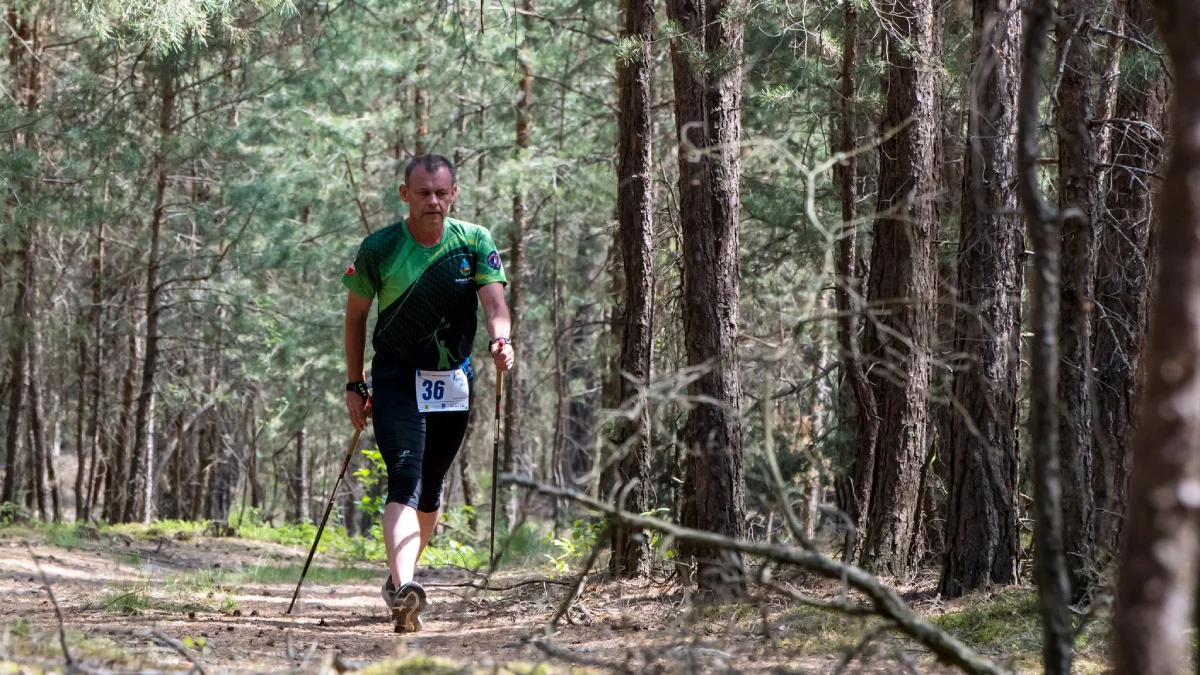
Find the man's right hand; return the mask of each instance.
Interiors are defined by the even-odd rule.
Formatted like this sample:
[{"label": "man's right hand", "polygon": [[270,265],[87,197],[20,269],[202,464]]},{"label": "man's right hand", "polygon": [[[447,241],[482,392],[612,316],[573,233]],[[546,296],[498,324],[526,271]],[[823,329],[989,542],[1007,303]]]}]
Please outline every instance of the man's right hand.
[{"label": "man's right hand", "polygon": [[363,431],[366,426],[366,421],[371,415],[372,410],[369,399],[364,399],[358,392],[346,391],[346,405],[350,418],[352,424],[357,431]]}]

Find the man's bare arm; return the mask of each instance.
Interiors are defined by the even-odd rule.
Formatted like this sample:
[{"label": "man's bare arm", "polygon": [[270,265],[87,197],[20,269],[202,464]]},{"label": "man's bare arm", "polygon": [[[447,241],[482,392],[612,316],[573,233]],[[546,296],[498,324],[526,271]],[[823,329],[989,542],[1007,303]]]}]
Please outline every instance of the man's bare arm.
[{"label": "man's bare arm", "polygon": [[[488,333],[492,340],[511,337],[511,319],[504,295],[504,285],[500,283],[491,283],[478,288],[478,294],[484,311]],[[491,352],[497,368],[503,371],[508,370],[513,366],[514,352],[511,345],[506,344]]]},{"label": "man's bare arm", "polygon": [[[352,382],[365,380],[365,353],[366,327],[372,301],[349,292],[346,306],[344,339],[347,368],[347,382]],[[365,427],[366,413],[366,406],[360,395],[354,392],[346,392],[346,404],[352,423],[359,431]]]}]

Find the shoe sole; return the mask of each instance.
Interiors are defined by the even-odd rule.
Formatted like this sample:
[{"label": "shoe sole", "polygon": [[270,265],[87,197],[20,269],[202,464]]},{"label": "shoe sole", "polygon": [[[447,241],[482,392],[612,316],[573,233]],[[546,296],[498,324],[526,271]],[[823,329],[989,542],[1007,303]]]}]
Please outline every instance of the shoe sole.
[{"label": "shoe sole", "polygon": [[398,633],[415,632],[420,630],[421,626],[420,614],[422,607],[421,599],[418,593],[414,591],[409,591],[402,597],[398,597],[392,607],[392,617],[394,624],[394,632]]}]

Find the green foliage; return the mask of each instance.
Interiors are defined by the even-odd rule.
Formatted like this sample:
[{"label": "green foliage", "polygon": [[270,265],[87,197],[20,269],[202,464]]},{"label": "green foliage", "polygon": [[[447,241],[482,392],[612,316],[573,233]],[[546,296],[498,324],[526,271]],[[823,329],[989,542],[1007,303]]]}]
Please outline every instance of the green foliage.
[{"label": "green foliage", "polygon": [[[144,40],[158,52],[179,51],[189,39],[204,42],[214,29],[232,38],[245,37],[244,29],[239,28],[235,14],[236,4],[226,0],[175,0],[168,2],[156,0],[76,0],[75,8],[98,34],[106,39],[134,37]],[[279,10],[292,15],[296,10],[291,0],[246,0],[247,4],[252,4],[269,11]]]},{"label": "green foliage", "polygon": [[1041,632],[1037,595],[1033,590],[1011,589],[1000,592],[985,601],[965,603],[961,609],[935,617],[933,623],[978,649],[1003,653],[1012,653],[1041,650]]}]

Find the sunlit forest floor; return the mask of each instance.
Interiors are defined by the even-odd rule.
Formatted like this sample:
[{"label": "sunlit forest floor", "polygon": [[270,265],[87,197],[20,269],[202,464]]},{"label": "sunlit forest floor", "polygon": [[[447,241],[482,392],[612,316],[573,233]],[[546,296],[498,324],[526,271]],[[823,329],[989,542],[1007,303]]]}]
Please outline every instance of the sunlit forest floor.
[{"label": "sunlit forest floor", "polygon": [[[498,571],[485,583],[501,592],[470,588],[486,582],[479,574],[449,566],[421,570],[419,578],[431,592],[424,630],[412,635],[395,635],[379,597],[384,565],[353,560],[332,552],[317,555],[293,617],[284,616],[307,546],[206,534],[202,524],[178,523],[104,528],[31,525],[0,528],[0,672],[65,672],[58,621],[42,580],[43,571],[59,605],[67,646],[74,661],[90,672],[173,671],[309,672],[544,673],[619,672],[951,673],[875,618],[849,617],[787,603],[757,592],[753,601],[731,606],[695,608],[676,581],[629,583],[602,580],[589,583],[575,609],[550,639],[545,630],[569,586],[542,582],[519,584],[528,579],[572,580],[576,573],[548,564]],[[1036,672],[1040,644],[1035,595],[1028,589],[1015,589],[943,604],[918,584],[905,593],[919,611],[982,651],[1022,672]],[[1105,648],[1100,635],[1082,636],[1080,672],[1100,672]],[[837,587],[803,577],[789,580],[812,596],[834,597]]]}]

